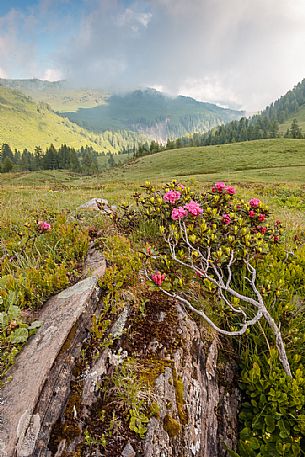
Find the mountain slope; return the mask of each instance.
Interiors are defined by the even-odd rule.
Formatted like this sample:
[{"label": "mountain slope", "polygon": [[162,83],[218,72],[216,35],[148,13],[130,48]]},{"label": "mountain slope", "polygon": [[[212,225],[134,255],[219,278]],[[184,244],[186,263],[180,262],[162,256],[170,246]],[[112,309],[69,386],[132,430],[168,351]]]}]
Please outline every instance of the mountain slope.
[{"label": "mountain slope", "polygon": [[70,120],[87,129],[99,132],[109,129],[113,130],[126,129],[143,133],[158,141],[164,141],[168,138],[174,138],[197,131],[204,132],[215,126],[242,117],[242,112],[222,108],[212,104],[197,101],[190,97],[179,96],[175,97],[169,97],[152,89],[148,89],[143,91],[139,90],[123,95],[112,95],[103,105],[91,108],[81,108],[77,111],[64,113]]},{"label": "mountain slope", "polygon": [[123,147],[134,146],[140,140],[137,135],[131,132],[105,132],[101,135],[86,131],[67,119],[58,115],[51,110],[47,104],[41,102],[37,104],[30,98],[16,91],[0,85],[0,143],[7,143],[13,148],[22,149],[26,148],[33,150],[36,144],[44,148],[52,143],[57,147],[64,143],[72,147],[79,148],[86,145],[92,146],[95,150],[115,153]]},{"label": "mountain slope", "polygon": [[305,104],[302,104],[297,111],[289,115],[289,116],[286,121],[281,124],[280,125],[280,133],[285,134],[288,128],[290,128],[291,124],[295,118],[297,121],[299,126],[302,130],[303,134],[305,133]]},{"label": "mountain slope", "polygon": [[66,81],[59,81],[51,82],[46,80],[32,79],[19,80],[1,79],[0,77],[0,85],[19,91],[26,95],[31,97],[35,102],[44,102],[49,104],[55,112],[75,111],[80,107],[87,108],[93,107],[104,104],[109,96],[104,91],[93,89],[78,89],[70,87]]}]

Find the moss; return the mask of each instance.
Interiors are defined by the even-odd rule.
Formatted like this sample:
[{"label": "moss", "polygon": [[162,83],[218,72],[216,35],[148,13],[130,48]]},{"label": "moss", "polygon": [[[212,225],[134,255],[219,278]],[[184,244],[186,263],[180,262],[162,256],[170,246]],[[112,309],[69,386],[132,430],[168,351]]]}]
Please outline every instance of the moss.
[{"label": "moss", "polygon": [[150,386],[153,387],[157,378],[163,373],[167,367],[172,367],[172,361],[168,360],[155,358],[151,357],[152,358],[148,358],[140,360],[141,365],[140,372],[140,376],[142,380]]},{"label": "moss", "polygon": [[173,368],[173,383],[175,390],[177,409],[178,414],[180,421],[182,425],[186,425],[188,422],[188,416],[187,412],[185,408],[184,391],[184,384],[182,380],[182,378],[178,377],[177,372],[175,368]]},{"label": "moss", "polygon": [[164,429],[168,434],[170,438],[174,438],[175,437],[180,433],[181,429],[181,424],[175,419],[171,416],[172,415],[167,414],[164,419],[163,424]]},{"label": "moss", "polygon": [[150,404],[150,417],[155,417],[156,419],[160,419],[160,407],[158,403],[154,402]]}]

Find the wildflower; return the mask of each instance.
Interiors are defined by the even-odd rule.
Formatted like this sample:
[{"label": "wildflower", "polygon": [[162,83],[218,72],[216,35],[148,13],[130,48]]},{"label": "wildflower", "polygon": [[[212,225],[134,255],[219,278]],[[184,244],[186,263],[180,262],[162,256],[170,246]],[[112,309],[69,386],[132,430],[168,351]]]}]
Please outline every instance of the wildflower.
[{"label": "wildflower", "polygon": [[[222,192],[226,189],[226,186],[224,182],[216,182],[214,186],[213,186],[215,190],[214,191],[216,190],[221,193]],[[213,191],[213,188],[212,189]]]},{"label": "wildflower", "polygon": [[179,183],[178,182],[177,187],[181,189],[181,190],[185,189],[185,186],[183,184]]},{"label": "wildflower", "polygon": [[249,203],[252,208],[256,208],[260,205],[261,201],[257,198],[254,198],[250,199]]},{"label": "wildflower", "polygon": [[274,242],[279,242],[279,235],[275,235],[273,236]]},{"label": "wildflower", "polygon": [[263,222],[266,218],[265,214],[261,214],[263,213],[259,214],[258,219],[260,222]]},{"label": "wildflower", "polygon": [[161,274],[161,273],[162,272],[158,271],[150,276],[152,280],[156,285],[160,287],[165,278],[165,273]]},{"label": "wildflower", "polygon": [[181,219],[187,216],[188,215],[188,211],[182,207],[177,207],[179,208],[173,208],[171,216],[173,220],[176,220]]},{"label": "wildflower", "polygon": [[250,218],[254,218],[256,214],[254,210],[250,210],[248,214]]},{"label": "wildflower", "polygon": [[166,202],[171,202],[169,203],[173,204],[178,200],[180,199],[181,193],[177,191],[172,190],[167,192],[166,192],[163,197],[163,200]]},{"label": "wildflower", "polygon": [[51,230],[51,226],[48,222],[44,221],[38,221],[37,226],[37,227],[40,232],[45,232]]},{"label": "wildflower", "polygon": [[222,222],[227,225],[231,223],[231,218],[229,214],[223,214],[222,218]]},{"label": "wildflower", "polygon": [[184,206],[184,207],[188,212],[194,216],[197,216],[203,213],[203,211],[199,204],[196,202],[192,200],[189,203]]},{"label": "wildflower", "polygon": [[265,234],[267,230],[267,227],[259,226],[257,227],[259,231],[263,234]]},{"label": "wildflower", "polygon": [[236,193],[236,189],[232,186],[226,186],[225,189],[226,193],[228,193],[230,195],[234,195]]}]

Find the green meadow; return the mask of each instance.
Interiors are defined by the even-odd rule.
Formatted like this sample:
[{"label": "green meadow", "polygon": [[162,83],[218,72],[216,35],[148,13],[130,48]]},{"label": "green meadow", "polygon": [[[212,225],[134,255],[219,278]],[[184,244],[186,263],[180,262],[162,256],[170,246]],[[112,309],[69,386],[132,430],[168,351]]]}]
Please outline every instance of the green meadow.
[{"label": "green meadow", "polygon": [[198,188],[208,188],[214,181],[221,180],[237,185],[239,192],[246,197],[254,194],[263,197],[279,215],[288,213],[299,222],[305,223],[305,140],[278,139],[256,141],[226,145],[189,148],[165,151],[129,162],[119,167],[110,169],[96,176],[82,176],[66,171],[45,171],[10,173],[0,175],[0,186],[2,213],[1,219],[23,217],[27,208],[58,210],[72,210],[88,199],[95,197],[108,198],[111,204],[117,204],[124,200],[130,199],[134,192],[147,180],[158,183],[166,182],[174,178],[191,184]]}]

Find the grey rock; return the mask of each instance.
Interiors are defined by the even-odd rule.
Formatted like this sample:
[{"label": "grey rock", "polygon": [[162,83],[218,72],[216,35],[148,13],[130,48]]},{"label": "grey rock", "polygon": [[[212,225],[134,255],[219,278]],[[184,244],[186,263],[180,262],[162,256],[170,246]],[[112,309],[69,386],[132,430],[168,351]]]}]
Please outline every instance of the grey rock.
[{"label": "grey rock", "polygon": [[0,449],[3,457],[36,457],[46,455],[44,451],[49,438],[51,427],[56,421],[68,396],[71,376],[75,360],[80,351],[80,347],[91,321],[91,315],[96,310],[99,300],[99,291],[96,278],[89,277],[55,296],[48,301],[41,312],[40,319],[43,323],[36,335],[32,337],[18,357],[16,363],[9,373],[12,378],[1,390],[0,415]]},{"label": "grey rock", "polygon": [[126,443],[128,444],[124,447],[122,454],[121,452],[121,457],[135,457],[136,455],[134,449],[130,443]]},{"label": "grey rock", "polygon": [[100,210],[100,207],[104,207],[108,209],[109,209],[108,204],[108,200],[101,198],[92,198],[92,199],[85,203],[79,206],[79,209],[83,209]]},{"label": "grey rock", "polygon": [[[213,336],[212,330],[206,330],[207,341],[205,341],[204,334],[195,321],[177,305],[179,319],[177,325],[183,338],[183,345],[176,350],[172,357],[173,361],[173,367],[167,367],[161,375],[156,379],[154,394],[158,401],[160,409],[160,418],[153,417],[149,423],[144,445],[144,457],[175,457],[179,456],[188,457],[228,457],[224,444],[234,450],[237,442],[237,416],[240,399],[239,391],[236,387],[236,374],[234,365],[231,360],[226,363],[226,369],[225,386],[218,376],[217,363],[219,342],[217,334]],[[174,436],[170,436],[164,428],[164,419],[168,414],[181,425],[181,430]],[[183,405],[177,403],[177,392],[174,380],[175,376],[179,376],[180,386],[183,385]],[[181,422],[181,407],[186,419]]]},{"label": "grey rock", "polygon": [[93,247],[91,247],[88,252],[85,262],[85,264],[83,272],[83,277],[94,276],[92,277],[100,278],[105,274],[106,268],[106,261],[101,251],[98,250]]}]

